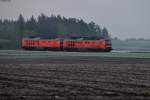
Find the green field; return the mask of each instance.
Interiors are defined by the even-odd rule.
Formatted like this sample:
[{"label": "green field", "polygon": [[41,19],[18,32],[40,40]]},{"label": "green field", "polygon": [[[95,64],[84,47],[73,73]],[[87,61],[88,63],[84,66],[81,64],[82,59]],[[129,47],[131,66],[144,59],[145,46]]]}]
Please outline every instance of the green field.
[{"label": "green field", "polygon": [[39,58],[44,57],[51,57],[55,58],[56,57],[61,57],[59,58],[64,57],[114,57],[129,58],[150,58],[150,52],[145,52],[147,53],[142,52],[138,53],[139,52],[112,52],[108,53],[98,52],[70,52],[54,51],[31,51],[15,50],[0,50],[0,57],[3,58],[8,57],[23,58],[28,58],[41,57]]}]

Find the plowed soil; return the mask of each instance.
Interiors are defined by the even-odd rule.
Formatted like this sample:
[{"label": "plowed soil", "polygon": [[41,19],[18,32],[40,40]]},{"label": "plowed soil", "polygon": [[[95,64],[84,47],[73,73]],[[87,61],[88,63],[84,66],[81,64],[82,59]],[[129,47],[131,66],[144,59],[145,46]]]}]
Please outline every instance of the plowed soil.
[{"label": "plowed soil", "polygon": [[124,58],[103,58],[99,57],[95,58],[81,57],[80,58],[76,57],[71,58],[59,58],[55,59],[51,58],[0,58],[0,100],[30,100],[28,99],[35,100],[125,100],[130,99],[143,100],[150,99],[150,59],[146,59]]}]

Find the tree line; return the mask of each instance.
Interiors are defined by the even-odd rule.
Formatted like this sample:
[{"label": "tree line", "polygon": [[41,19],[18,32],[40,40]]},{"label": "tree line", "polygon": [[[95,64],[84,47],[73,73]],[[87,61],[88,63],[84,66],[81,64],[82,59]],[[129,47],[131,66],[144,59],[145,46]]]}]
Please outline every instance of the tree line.
[{"label": "tree line", "polygon": [[74,39],[78,38],[89,39],[103,39],[108,37],[108,31],[105,27],[103,28],[93,22],[87,23],[82,19],[71,18],[67,18],[63,16],[57,15],[56,17],[55,15],[47,16],[43,14],[40,15],[36,18],[33,16],[25,21],[24,17],[20,14],[18,19],[17,20],[13,20],[3,19],[5,20],[0,19],[0,49],[19,49],[20,47],[20,43],[22,38],[32,38],[37,37],[45,39],[65,38],[70,38]]}]

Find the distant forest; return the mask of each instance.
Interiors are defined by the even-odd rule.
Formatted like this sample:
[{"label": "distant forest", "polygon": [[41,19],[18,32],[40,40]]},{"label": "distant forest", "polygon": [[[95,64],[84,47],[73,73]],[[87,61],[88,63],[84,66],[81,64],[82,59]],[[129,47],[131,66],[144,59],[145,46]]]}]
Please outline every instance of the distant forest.
[{"label": "distant forest", "polygon": [[31,38],[37,37],[45,39],[65,38],[70,38],[75,39],[79,38],[90,39],[103,39],[108,38],[108,30],[104,27],[102,30],[99,25],[98,25],[93,22],[87,23],[81,19],[71,18],[66,18],[59,15],[55,16],[56,15],[52,15],[49,17],[43,14],[39,15],[37,19],[33,16],[30,18],[26,20],[24,18],[20,13],[18,20],[13,20],[3,19],[5,20],[0,19],[0,49],[20,49],[20,44],[22,37]]}]

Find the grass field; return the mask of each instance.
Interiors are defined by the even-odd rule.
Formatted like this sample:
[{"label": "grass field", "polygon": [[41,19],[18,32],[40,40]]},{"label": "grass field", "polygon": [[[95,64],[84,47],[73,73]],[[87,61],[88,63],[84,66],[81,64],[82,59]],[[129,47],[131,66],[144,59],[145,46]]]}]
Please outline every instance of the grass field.
[{"label": "grass field", "polygon": [[150,58],[150,52],[117,52],[113,51],[108,53],[100,52],[70,52],[54,51],[31,51],[15,50],[0,50],[0,57],[7,57],[22,58],[42,57],[114,57],[129,58]]}]

